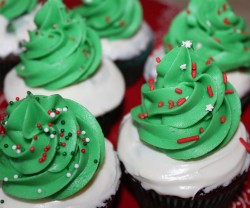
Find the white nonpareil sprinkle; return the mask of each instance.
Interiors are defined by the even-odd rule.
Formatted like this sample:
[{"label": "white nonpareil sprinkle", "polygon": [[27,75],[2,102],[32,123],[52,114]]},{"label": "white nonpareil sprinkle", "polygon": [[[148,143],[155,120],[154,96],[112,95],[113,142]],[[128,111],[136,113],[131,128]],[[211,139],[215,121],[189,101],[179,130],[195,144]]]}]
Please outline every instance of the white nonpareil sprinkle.
[{"label": "white nonpareil sprinkle", "polygon": [[68,178],[71,177],[71,173],[67,173],[66,175]]},{"label": "white nonpareil sprinkle", "polygon": [[86,142],[90,142],[90,139],[88,138],[86,138]]},{"label": "white nonpareil sprinkle", "polygon": [[42,193],[42,189],[40,187],[37,191],[38,193]]},{"label": "white nonpareil sprinkle", "polygon": [[65,107],[63,109],[64,112],[68,111],[68,109],[69,108]]},{"label": "white nonpareil sprinkle", "polygon": [[44,132],[49,132],[49,128],[45,127],[47,128],[44,128]]},{"label": "white nonpareil sprinkle", "polygon": [[54,112],[51,112],[50,115],[50,117],[54,118],[56,115]]},{"label": "white nonpareil sprinkle", "polygon": [[211,104],[207,104],[209,105],[206,105],[206,111],[210,111],[211,112],[214,108],[215,107]]},{"label": "white nonpareil sprinkle", "polygon": [[14,179],[17,179],[18,177],[18,175],[16,173],[14,176]]},{"label": "white nonpareil sprinkle", "polygon": [[25,66],[21,66],[21,68],[19,69],[24,70],[25,68]]},{"label": "white nonpareil sprinkle", "polygon": [[74,167],[76,169],[80,168],[79,167],[79,164],[75,164]]},{"label": "white nonpareil sprinkle", "polygon": [[57,111],[62,111],[62,108],[56,108]]},{"label": "white nonpareil sprinkle", "polygon": [[185,41],[182,41],[182,46],[187,48],[191,48],[192,46],[192,42],[189,40]]},{"label": "white nonpareil sprinkle", "polygon": [[55,135],[54,134],[50,134],[50,138],[53,138],[51,139],[55,138]]},{"label": "white nonpareil sprinkle", "polygon": [[80,132],[84,135],[85,133],[86,135],[86,131],[85,131]]},{"label": "white nonpareil sprinkle", "polygon": [[186,64],[182,64],[180,67],[181,70],[185,70],[187,67],[187,65]]},{"label": "white nonpareil sprinkle", "polygon": [[8,177],[4,177],[3,181],[4,179],[4,182],[7,182],[9,180]]},{"label": "white nonpareil sprinkle", "polygon": [[206,24],[210,27],[211,27],[211,23],[208,19],[206,22]]},{"label": "white nonpareil sprinkle", "polygon": [[187,96],[186,99],[187,101],[189,98],[189,96]]},{"label": "white nonpareil sprinkle", "polygon": [[16,151],[17,154],[20,154],[21,152],[20,148],[19,150],[18,148]]},{"label": "white nonpareil sprinkle", "polygon": [[14,145],[12,147],[13,150],[17,149],[17,147],[18,146]]},{"label": "white nonpareil sprinkle", "polygon": [[197,43],[196,48],[196,49],[200,49],[204,46],[200,43]]}]

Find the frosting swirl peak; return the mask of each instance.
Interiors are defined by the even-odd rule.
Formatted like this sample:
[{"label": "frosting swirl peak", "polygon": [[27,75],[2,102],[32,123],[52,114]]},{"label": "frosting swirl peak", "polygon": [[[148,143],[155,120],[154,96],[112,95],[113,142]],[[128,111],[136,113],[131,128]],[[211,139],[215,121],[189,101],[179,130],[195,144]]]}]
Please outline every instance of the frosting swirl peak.
[{"label": "frosting swirl peak", "polygon": [[241,111],[239,98],[231,84],[227,82],[226,75],[221,73],[217,66],[208,62],[204,61],[193,52],[190,41],[183,42],[183,47],[179,47],[174,49],[165,56],[160,62],[157,69],[158,75],[156,84],[152,80],[142,86],[142,104],[132,110],[131,114],[136,123],[141,140],[164,152],[169,156],[176,159],[182,159],[186,160],[204,156],[224,146],[229,142],[236,130],[239,124]]},{"label": "frosting swirl peak", "polygon": [[25,99],[10,103],[7,109],[7,115],[2,122],[5,130],[0,136],[0,180],[3,180],[2,189],[9,195],[24,199],[39,199],[48,197],[58,199],[62,199],[71,196],[80,190],[89,183],[99,167],[102,163],[104,156],[104,137],[100,127],[94,117],[84,108],[73,101],[64,99],[58,95],[48,96],[36,96],[29,93]]},{"label": "frosting swirl peak", "polygon": [[59,89],[85,80],[97,70],[101,60],[101,47],[98,35],[88,28],[86,26],[81,17],[70,11],[67,11],[61,0],[48,0],[42,8],[38,12],[35,18],[35,23],[38,29],[35,31],[30,32],[30,41],[24,44],[25,50],[20,56],[22,62],[16,68],[17,74],[23,78],[26,84],[31,87],[40,87],[49,90]]},{"label": "frosting swirl peak", "polygon": [[178,15],[176,16],[164,38],[164,43],[165,51],[167,52],[180,44],[182,40],[189,39],[193,41],[194,46],[204,59],[216,61],[216,63],[223,72],[237,69],[241,67],[250,68],[250,35],[249,30],[246,26],[245,22],[242,17],[236,15],[226,0],[209,0],[205,1],[195,0],[191,0],[187,10],[183,11]]}]

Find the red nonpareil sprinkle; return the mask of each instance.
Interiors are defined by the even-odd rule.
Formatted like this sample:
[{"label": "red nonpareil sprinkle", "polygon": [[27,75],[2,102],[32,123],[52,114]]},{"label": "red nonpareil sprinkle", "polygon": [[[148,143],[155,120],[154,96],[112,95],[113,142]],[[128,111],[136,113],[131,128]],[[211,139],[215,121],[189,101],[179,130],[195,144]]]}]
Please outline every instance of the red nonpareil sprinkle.
[{"label": "red nonpareil sprinkle", "polygon": [[181,98],[177,101],[177,105],[180,106],[184,103],[185,103],[187,99],[185,98]]},{"label": "red nonpareil sprinkle", "polygon": [[203,133],[204,131],[204,129],[202,127],[199,129],[200,133]]},{"label": "red nonpareil sprinkle", "polygon": [[176,88],[175,91],[176,93],[181,94],[182,94],[182,90],[178,88]]},{"label": "red nonpareil sprinkle", "polygon": [[105,19],[106,22],[110,22],[110,17],[108,16],[106,16]]},{"label": "red nonpareil sprinkle", "polygon": [[40,128],[41,126],[40,122],[39,124],[38,122],[37,127]]},{"label": "red nonpareil sprinkle", "polygon": [[82,138],[82,142],[85,142],[86,140],[86,138]]},{"label": "red nonpareil sprinkle", "polygon": [[164,104],[165,103],[161,101],[159,102],[158,103],[158,107],[162,107]]},{"label": "red nonpareil sprinkle", "polygon": [[16,101],[19,101],[21,99],[18,97],[16,97]]},{"label": "red nonpareil sprinkle", "polygon": [[49,124],[48,122],[48,126],[51,127],[52,125],[51,121]]},{"label": "red nonpareil sprinkle", "polygon": [[145,114],[139,113],[138,116],[140,119],[144,119],[145,118],[144,115]]},{"label": "red nonpareil sprinkle", "polygon": [[19,143],[17,146],[17,149],[21,149],[21,145]]},{"label": "red nonpareil sprinkle", "polygon": [[192,77],[195,78],[196,76],[196,70],[192,70]]},{"label": "red nonpareil sprinkle", "polygon": [[169,105],[169,109],[173,108],[174,106],[174,101],[170,100],[168,101]]},{"label": "red nonpareil sprinkle", "polygon": [[223,80],[224,84],[226,84],[228,79],[227,80],[227,76],[226,73],[223,73]]},{"label": "red nonpareil sprinkle", "polygon": [[218,43],[220,43],[220,40],[218,38],[214,38],[214,41]]},{"label": "red nonpareil sprinkle", "polygon": [[226,91],[225,89],[225,94],[233,94],[234,92],[235,91],[231,89],[227,89]]},{"label": "red nonpareil sprinkle", "polygon": [[47,156],[47,154],[45,153],[43,153],[43,157],[46,158]]},{"label": "red nonpareil sprinkle", "polygon": [[50,149],[50,145],[48,145],[44,148],[48,151]]},{"label": "red nonpareil sprinkle", "polygon": [[247,152],[250,152],[250,145],[242,138],[240,138],[240,141],[245,148]]},{"label": "red nonpareil sprinkle", "polygon": [[42,162],[46,160],[46,157],[42,157],[41,160],[42,158]]},{"label": "red nonpareil sprinkle", "polygon": [[154,82],[150,81],[149,82],[149,87],[151,91],[154,90]]},{"label": "red nonpareil sprinkle", "polygon": [[223,10],[226,11],[227,9],[227,5],[225,4],[223,4]]},{"label": "red nonpareil sprinkle", "polygon": [[48,110],[48,114],[51,114],[52,112],[52,110]]},{"label": "red nonpareil sprinkle", "polygon": [[84,153],[87,151],[84,149],[82,149],[81,152]]},{"label": "red nonpareil sprinkle", "polygon": [[156,60],[157,63],[160,63],[161,61],[160,57],[157,57]]},{"label": "red nonpareil sprinkle", "polygon": [[197,65],[196,62],[193,62],[192,65],[192,70],[196,70],[197,69]]},{"label": "red nonpareil sprinkle", "polygon": [[34,147],[30,147],[30,151],[32,152],[36,149]]},{"label": "red nonpareil sprinkle", "polygon": [[76,133],[78,134],[76,135],[78,135],[82,134],[81,133],[80,129],[79,131],[78,129]]},{"label": "red nonpareil sprinkle", "polygon": [[208,95],[211,97],[213,97],[214,94],[213,93],[212,87],[209,85],[207,87]]},{"label": "red nonpareil sprinkle", "polygon": [[199,140],[199,136],[197,135],[195,136],[194,136],[183,138],[177,140],[177,143],[180,144],[188,142],[190,142],[194,141]]},{"label": "red nonpareil sprinkle", "polygon": [[214,59],[211,55],[209,58],[210,61],[214,61]]},{"label": "red nonpareil sprinkle", "polygon": [[224,24],[228,25],[231,24],[229,20],[227,19],[229,18],[226,18],[223,20]]},{"label": "red nonpareil sprinkle", "polygon": [[169,51],[173,49],[173,48],[172,44],[168,43],[167,42],[167,47]]},{"label": "red nonpareil sprinkle", "polygon": [[57,115],[61,113],[59,112],[61,111],[57,110],[55,112]]},{"label": "red nonpareil sprinkle", "polygon": [[44,161],[43,158],[40,158],[39,161],[41,163]]},{"label": "red nonpareil sprinkle", "polygon": [[143,114],[144,118],[148,117],[148,115],[149,114],[145,113]]},{"label": "red nonpareil sprinkle", "polygon": [[37,140],[38,136],[36,135],[34,135],[33,138],[35,140]]},{"label": "red nonpareil sprinkle", "polygon": [[206,60],[206,65],[207,65],[211,64],[211,61],[209,59],[207,62]]},{"label": "red nonpareil sprinkle", "polygon": [[121,21],[120,23],[120,27],[121,25],[122,27],[126,26],[126,22],[125,21]]},{"label": "red nonpareil sprinkle", "polygon": [[64,133],[62,132],[58,135],[61,137],[65,136],[64,135]]},{"label": "red nonpareil sprinkle", "polygon": [[217,14],[220,15],[221,13],[221,12],[218,8]]},{"label": "red nonpareil sprinkle", "polygon": [[190,14],[191,13],[190,9],[186,9],[187,14]]},{"label": "red nonpareil sprinkle", "polygon": [[65,141],[64,143],[63,141],[62,146],[65,147],[66,145]]},{"label": "red nonpareil sprinkle", "polygon": [[225,123],[226,121],[226,117],[224,116],[222,116],[220,120],[222,122],[220,123]]},{"label": "red nonpareil sprinkle", "polygon": [[244,47],[244,51],[248,51],[250,49],[248,47]]}]

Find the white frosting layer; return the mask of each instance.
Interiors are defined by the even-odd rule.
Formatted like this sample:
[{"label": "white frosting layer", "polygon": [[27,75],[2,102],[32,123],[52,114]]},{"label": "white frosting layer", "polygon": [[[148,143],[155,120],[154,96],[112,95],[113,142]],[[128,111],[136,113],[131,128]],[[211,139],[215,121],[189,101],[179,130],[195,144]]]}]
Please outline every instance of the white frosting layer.
[{"label": "white frosting layer", "polygon": [[117,40],[109,40],[104,38],[101,40],[102,44],[103,53],[104,57],[106,57],[112,60],[127,60],[135,57],[141,54],[146,49],[148,45],[153,39],[153,34],[146,22],[143,22],[142,26],[141,27],[135,35],[130,38]]},{"label": "white frosting layer", "polygon": [[151,189],[162,195],[167,195],[178,196],[184,198],[194,197],[198,191],[204,188],[206,193],[220,186],[226,186],[238,175],[244,172],[249,167],[250,159],[243,145],[240,143],[239,138],[241,137],[247,140],[248,135],[243,124],[241,122],[237,131],[231,141],[223,148],[211,155],[199,160],[187,161],[175,160],[167,156],[163,153],[157,151],[151,148],[144,143],[140,141],[137,130],[132,121],[131,117],[127,116],[121,127],[118,144],[118,156],[125,166],[127,172],[140,181],[143,188],[147,190]]},{"label": "white frosting layer", "polygon": [[59,94],[63,97],[73,100],[79,103],[85,107],[96,117],[104,114],[110,111],[118,106],[122,101],[124,96],[125,90],[125,85],[124,80],[120,72],[117,68],[112,62],[107,59],[103,59],[102,63],[100,67],[95,74],[88,79],[82,82],[57,90],[50,91],[40,88],[33,88],[26,86],[24,80],[16,74],[15,69],[12,69],[6,76],[4,82],[4,93],[5,97],[8,102],[15,99],[16,97],[25,98],[27,94],[27,91],[31,91],[33,94],[48,95]]},{"label": "white frosting layer", "polygon": [[101,166],[96,175],[92,180],[90,184],[76,195],[67,199],[58,201],[41,200],[31,201],[22,201],[11,197],[6,195],[2,192],[2,188],[0,188],[0,200],[4,199],[4,203],[0,205],[1,208],[84,208],[94,208],[104,206],[104,202],[109,199],[113,195],[115,195],[119,187],[120,181],[121,173],[118,160],[116,154],[113,150],[112,144],[106,139],[106,153],[103,165]]},{"label": "white frosting layer", "polygon": [[13,25],[16,30],[15,33],[8,33],[7,31],[7,27],[9,23],[9,21],[4,17],[0,15],[0,26],[1,24],[0,31],[0,57],[5,57],[11,54],[18,54],[22,51],[21,47],[19,47],[20,42],[25,40],[27,41],[29,40],[28,31],[33,30],[36,28],[36,27],[33,20],[36,13],[41,6],[42,5],[38,5],[34,10],[34,11],[28,14],[24,15],[19,18],[18,18],[12,22]]},{"label": "white frosting layer", "polygon": [[[235,88],[241,98],[243,98],[249,91],[250,93],[250,73],[243,72],[239,71],[230,71],[232,72],[227,72],[228,80]],[[155,49],[152,54],[153,55],[149,56],[146,62],[144,70],[144,78],[147,80],[152,77],[152,78],[156,78],[157,74],[156,72],[157,68],[157,64],[158,65],[155,60],[157,56],[158,57],[163,58],[164,56],[164,51],[163,47],[158,47],[160,48]]]}]

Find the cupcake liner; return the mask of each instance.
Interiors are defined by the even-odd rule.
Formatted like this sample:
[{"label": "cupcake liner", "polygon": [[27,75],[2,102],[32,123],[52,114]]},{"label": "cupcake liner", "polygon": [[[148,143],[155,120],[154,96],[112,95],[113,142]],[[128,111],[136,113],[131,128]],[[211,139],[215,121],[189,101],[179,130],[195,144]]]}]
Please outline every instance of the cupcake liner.
[{"label": "cupcake liner", "polygon": [[104,136],[107,136],[109,133],[112,127],[119,119],[122,114],[123,103],[122,103],[114,109],[108,112],[107,113],[97,117],[96,118],[100,125],[102,129]]},{"label": "cupcake liner", "polygon": [[147,47],[141,54],[137,56],[132,59],[126,60],[117,60],[114,62],[118,67],[123,75],[125,79],[126,86],[129,86],[136,82],[141,76],[143,72],[144,66],[147,59],[153,48],[153,46],[154,40],[150,41]]},{"label": "cupcake liner", "polygon": [[204,193],[202,190],[197,193],[194,198],[182,198],[174,196],[165,195],[161,195],[157,193],[153,190],[146,190],[142,187],[140,182],[131,175],[127,173],[124,173],[128,186],[128,187],[135,197],[141,207],[146,208],[187,208],[227,208],[230,204],[234,197],[238,196],[237,195],[243,187],[245,179],[247,175],[247,171],[241,175],[237,176],[228,186],[224,187],[219,187],[208,193]]},{"label": "cupcake liner", "polygon": [[244,109],[247,105],[249,103],[250,97],[250,91],[248,94],[247,92],[247,96],[246,94],[242,99],[241,97],[241,104],[243,111]]}]

